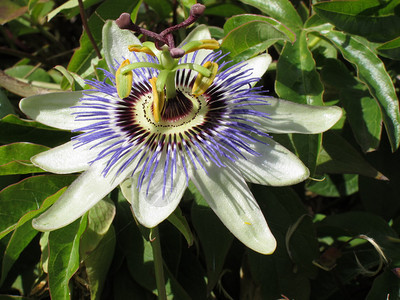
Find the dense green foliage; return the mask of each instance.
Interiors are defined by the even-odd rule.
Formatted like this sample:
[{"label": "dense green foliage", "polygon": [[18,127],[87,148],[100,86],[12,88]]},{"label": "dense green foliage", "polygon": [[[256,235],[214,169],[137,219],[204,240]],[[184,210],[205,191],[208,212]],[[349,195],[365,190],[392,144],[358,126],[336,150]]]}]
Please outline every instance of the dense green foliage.
[{"label": "dense green foliage", "polygon": [[[233,62],[242,61],[267,50],[273,56],[273,63],[261,83],[273,96],[310,105],[337,105],[343,108],[343,118],[328,133],[313,135],[275,135],[274,139],[298,155],[311,171],[311,179],[292,187],[268,187],[255,185],[251,188],[278,243],[276,252],[266,257],[245,248],[221,223],[194,187],[190,185],[179,208],[159,227],[169,299],[369,299],[400,299],[400,159],[398,149],[400,141],[399,87],[400,55],[400,0],[315,1],[283,0],[204,0],[207,9],[197,24],[207,24],[214,38],[221,40],[221,48]],[[101,30],[105,19],[115,19],[123,12],[129,12],[136,23],[158,32],[185,19],[195,0],[83,0],[91,34],[101,53],[99,57],[82,24],[77,0],[1,0],[0,5],[1,34],[0,39],[0,228],[0,299],[146,299],[154,299],[157,295],[149,230],[135,223],[128,204],[117,189],[79,220],[61,229],[48,233],[41,233],[32,228],[31,221],[55,201],[76,176],[49,174],[31,164],[29,157],[70,140],[71,133],[57,130],[27,119],[17,108],[22,97],[58,90],[80,90],[85,88],[85,79],[102,78],[102,72],[96,69],[107,67],[102,56]],[[178,32],[177,39],[182,40],[192,27]]]}]

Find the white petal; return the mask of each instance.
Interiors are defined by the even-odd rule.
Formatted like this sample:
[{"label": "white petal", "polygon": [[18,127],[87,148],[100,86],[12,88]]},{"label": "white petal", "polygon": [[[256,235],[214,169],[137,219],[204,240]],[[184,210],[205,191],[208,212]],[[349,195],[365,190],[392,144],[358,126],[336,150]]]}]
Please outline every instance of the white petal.
[{"label": "white petal", "polygon": [[249,106],[253,109],[269,114],[269,118],[253,116],[248,116],[248,119],[261,124],[259,125],[251,125],[264,131],[272,133],[296,133],[311,134],[324,132],[333,126],[342,116],[342,109],[336,106],[315,106],[296,103],[271,97],[267,99],[269,105],[265,105]]},{"label": "white petal", "polygon": [[71,107],[78,104],[80,99],[83,95],[83,91],[79,91],[75,92],[68,92],[52,93],[40,95],[37,95],[22,99],[19,104],[21,111],[34,120],[46,125],[60,129],[67,130],[72,130],[87,125],[86,122],[75,122],[75,116],[71,113],[79,111],[76,109],[72,109]]},{"label": "white petal", "polygon": [[270,254],[276,249],[276,241],[269,229],[261,210],[240,173],[229,166],[224,168],[219,168],[211,164],[208,168],[208,174],[199,169],[192,174],[192,180],[198,189],[210,206],[228,229],[242,242],[248,247],[262,254]]},{"label": "white petal", "polygon": [[293,185],[303,181],[309,177],[309,171],[307,168],[298,157],[284,147],[272,140],[273,139],[261,139],[267,144],[257,143],[251,146],[252,149],[260,154],[260,156],[245,154],[246,159],[242,158],[235,162],[235,166],[239,168],[246,181],[259,184],[277,186]]},{"label": "white petal", "polygon": [[101,173],[104,168],[104,163],[100,161],[93,164],[90,168],[77,178],[59,199],[44,213],[32,221],[32,224],[35,229],[42,231],[51,231],[65,226],[71,223],[80,217],[115,188],[119,183],[123,181],[131,170],[127,169],[115,178],[114,176],[117,168],[113,169],[105,178]]},{"label": "white petal", "polygon": [[73,146],[77,142],[72,141],[41,153],[32,157],[31,160],[34,164],[42,169],[53,173],[60,174],[67,174],[77,172],[85,171],[90,167],[89,162],[95,158],[97,154],[100,150],[93,149],[89,151],[87,146],[83,146],[77,148]]},{"label": "white petal", "polygon": [[137,172],[133,177],[128,179],[121,184],[121,189],[124,196],[131,204],[135,216],[139,222],[146,227],[151,228],[156,226],[163,221],[175,210],[179,203],[187,186],[186,178],[183,174],[179,172],[174,175],[173,181],[172,192],[171,191],[171,182],[170,173],[167,173],[165,187],[165,191],[163,190],[164,184],[164,172],[163,168],[159,167],[151,179],[151,182],[148,191],[147,190],[149,179],[151,177],[146,177],[140,190],[138,189],[137,184],[140,172]]},{"label": "white petal", "polygon": [[[271,56],[267,53],[264,53],[248,60],[238,65],[239,66],[243,65],[247,66],[244,68],[248,69],[252,69],[251,77],[249,78],[261,78],[267,70],[272,60]],[[251,85],[253,86],[258,82],[251,82]]]},{"label": "white petal", "polygon": [[[123,30],[119,28],[115,21],[108,20],[103,27],[102,35],[103,41],[104,56],[109,67],[109,71],[113,73],[117,69],[124,59],[130,59],[132,64],[134,61],[134,57],[132,53],[128,50],[128,45],[142,45],[138,38],[134,35],[132,31],[128,30]],[[136,53],[140,57],[144,57],[145,55],[141,53]]]}]

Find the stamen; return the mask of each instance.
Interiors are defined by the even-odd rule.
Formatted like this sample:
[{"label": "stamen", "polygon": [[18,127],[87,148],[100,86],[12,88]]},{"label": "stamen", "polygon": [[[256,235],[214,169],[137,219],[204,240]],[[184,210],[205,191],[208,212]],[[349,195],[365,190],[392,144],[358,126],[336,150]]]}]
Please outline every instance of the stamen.
[{"label": "stamen", "polygon": [[122,63],[116,72],[116,86],[118,95],[121,99],[125,98],[129,96],[132,88],[133,79],[133,75],[132,72],[122,73],[121,70],[124,67],[130,64],[130,62],[128,59],[122,62]]},{"label": "stamen", "polygon": [[158,93],[156,85],[157,79],[158,78],[154,77],[149,80],[151,84],[152,88],[153,100],[153,110],[154,122],[159,123],[161,119],[161,115],[164,107],[164,103],[165,99],[163,91],[159,92]]},{"label": "stamen", "polygon": [[217,40],[211,39],[204,39],[206,40],[193,41],[186,44],[181,47],[181,49],[185,51],[186,54],[192,52],[196,51],[200,49],[204,49],[213,50],[217,49],[221,46],[220,45]]},{"label": "stamen", "polygon": [[128,48],[129,51],[134,52],[142,52],[148,54],[152,56],[156,56],[150,48],[145,46],[137,45],[129,45]]},{"label": "stamen", "polygon": [[216,76],[218,69],[218,64],[214,62],[208,61],[202,66],[208,69],[211,73],[212,74],[208,77],[203,76],[200,72],[196,79],[192,89],[192,94],[195,96],[199,96],[205,93],[205,92],[210,86],[213,82]]}]

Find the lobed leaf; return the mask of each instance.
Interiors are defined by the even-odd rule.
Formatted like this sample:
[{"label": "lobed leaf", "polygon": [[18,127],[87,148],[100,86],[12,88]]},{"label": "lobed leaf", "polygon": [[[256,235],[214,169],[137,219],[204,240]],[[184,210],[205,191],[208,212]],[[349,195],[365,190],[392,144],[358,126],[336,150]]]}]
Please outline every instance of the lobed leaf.
[{"label": "lobed leaf", "polygon": [[368,152],[376,150],[380,143],[382,127],[382,115],[379,106],[374,98],[371,97],[366,85],[360,82],[357,78],[353,76],[343,63],[338,60],[330,59],[325,61],[321,74],[323,80],[326,86],[336,91],[346,112],[346,117],[351,127],[355,138],[363,151]]},{"label": "lobed leaf", "polygon": [[316,27],[314,30],[318,30],[320,34],[333,43],[341,52],[344,58],[352,63],[356,66],[359,78],[367,85],[371,94],[378,102],[383,116],[383,120],[393,152],[399,147],[400,139],[400,117],[398,100],[393,83],[382,61],[378,58],[376,54],[363,43],[351,36],[338,31],[328,30]]}]

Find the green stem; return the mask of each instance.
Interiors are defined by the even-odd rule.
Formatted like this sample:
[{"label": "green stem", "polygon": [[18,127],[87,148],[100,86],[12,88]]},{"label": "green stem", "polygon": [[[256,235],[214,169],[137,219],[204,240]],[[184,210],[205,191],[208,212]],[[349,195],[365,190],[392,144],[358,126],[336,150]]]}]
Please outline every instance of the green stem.
[{"label": "green stem", "polygon": [[154,263],[156,282],[158,293],[158,299],[161,300],[166,300],[167,298],[165,286],[165,282],[163,266],[163,262],[161,250],[160,238],[158,228],[157,226],[151,229],[151,237],[150,241],[152,246]]},{"label": "green stem", "polygon": [[161,70],[163,70],[163,67],[160,65],[155,63],[145,62],[137,62],[124,66],[126,67],[121,68],[121,74],[125,75],[129,72],[137,68],[145,68],[143,67],[150,68],[155,68]]},{"label": "green stem", "polygon": [[200,65],[191,63],[184,63],[180,64],[173,69],[175,71],[179,69],[190,69],[195,71],[201,74],[205,77],[207,77],[207,78],[211,76],[211,71],[208,69]]}]

